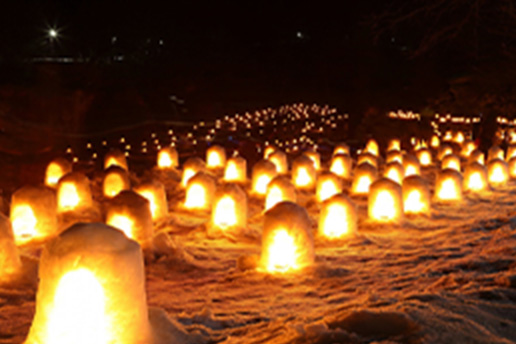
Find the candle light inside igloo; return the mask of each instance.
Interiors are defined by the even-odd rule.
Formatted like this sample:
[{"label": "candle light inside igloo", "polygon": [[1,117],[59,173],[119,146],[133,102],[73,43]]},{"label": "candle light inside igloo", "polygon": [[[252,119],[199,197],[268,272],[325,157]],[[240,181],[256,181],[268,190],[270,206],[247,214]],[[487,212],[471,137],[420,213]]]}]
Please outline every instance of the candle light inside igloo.
[{"label": "candle light inside igloo", "polygon": [[323,202],[319,218],[318,229],[319,235],[331,239],[339,239],[351,235],[357,231],[357,219],[358,219],[356,206],[349,197],[343,194],[337,194]]},{"label": "candle light inside igloo", "polygon": [[485,166],[480,164],[477,162],[473,162],[467,165],[464,173],[463,188],[466,191],[470,191],[477,192],[482,191],[487,189],[488,185],[487,174],[487,170]]},{"label": "candle light inside igloo", "polygon": [[160,149],[157,156],[157,165],[159,169],[167,169],[176,168],[178,165],[178,153],[176,149],[172,147],[165,147],[161,149]]},{"label": "candle light inside igloo", "polygon": [[392,221],[400,219],[403,214],[402,190],[399,184],[387,178],[382,178],[371,184],[368,197],[368,213],[370,218],[379,221]]},{"label": "candle light inside igloo", "polygon": [[462,199],[462,189],[463,179],[461,173],[453,169],[445,169],[440,172],[436,178],[435,193],[436,198],[440,201],[449,202],[458,201]]},{"label": "candle light inside igloo", "polygon": [[224,181],[228,182],[239,183],[245,183],[247,180],[247,162],[244,158],[239,156],[235,156],[227,160],[227,161],[224,173]]},{"label": "candle light inside igloo", "polygon": [[108,198],[112,198],[122,191],[130,189],[130,182],[129,177],[127,171],[122,168],[118,166],[111,166],[106,170],[103,182],[103,192],[104,196]]},{"label": "candle light inside igloo", "polygon": [[270,209],[278,203],[285,201],[290,201],[294,203],[298,200],[297,199],[296,188],[288,178],[284,176],[278,176],[271,180],[267,187],[267,190],[265,204],[265,210]]},{"label": "candle light inside igloo", "polygon": [[210,210],[212,206],[212,202],[216,187],[215,182],[211,176],[203,172],[196,173],[196,175],[189,179],[186,190],[184,205],[185,208],[191,210]]},{"label": "candle light inside igloo", "polygon": [[67,160],[63,158],[57,158],[50,162],[46,169],[45,180],[45,185],[52,187],[56,187],[58,182],[61,177],[68,173],[72,172],[72,167],[71,163]]}]

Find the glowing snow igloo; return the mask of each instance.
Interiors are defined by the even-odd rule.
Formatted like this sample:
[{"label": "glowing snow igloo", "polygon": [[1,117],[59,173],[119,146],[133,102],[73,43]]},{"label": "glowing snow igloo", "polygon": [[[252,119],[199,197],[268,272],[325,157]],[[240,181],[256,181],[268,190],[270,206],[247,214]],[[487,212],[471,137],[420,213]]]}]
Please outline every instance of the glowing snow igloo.
[{"label": "glowing snow igloo", "polygon": [[24,186],[13,193],[11,200],[10,218],[15,239],[17,245],[29,242],[35,239],[44,239],[57,234],[57,205],[55,191],[46,187]]},{"label": "glowing snow igloo", "polygon": [[504,150],[498,146],[492,146],[488,151],[488,160],[486,161],[490,162],[491,160],[498,159],[504,160]]},{"label": "glowing snow igloo", "polygon": [[363,151],[369,153],[377,157],[379,156],[379,146],[377,142],[373,139],[369,139]]},{"label": "glowing snow igloo", "polygon": [[283,273],[300,269],[313,264],[315,258],[313,238],[311,230],[311,220],[304,208],[292,202],[281,202],[265,213],[264,225],[262,235],[262,250],[260,262],[260,269],[273,273]]},{"label": "glowing snow igloo", "polygon": [[277,173],[283,175],[288,173],[289,169],[287,155],[283,152],[279,150],[275,151],[269,155],[267,159],[273,163],[276,167]]},{"label": "glowing snow igloo", "polygon": [[436,177],[435,190],[435,196],[436,200],[444,202],[454,202],[462,200],[462,190],[463,178],[460,172],[456,170],[452,169],[446,169],[439,172]]},{"label": "glowing snow igloo", "polygon": [[267,145],[264,150],[263,153],[263,159],[268,159],[270,155],[276,151],[278,149],[274,146],[272,145]]},{"label": "glowing snow igloo", "polygon": [[370,185],[377,179],[378,173],[377,169],[372,165],[368,163],[362,163],[356,167],[354,171],[354,175],[351,188],[351,193],[354,195],[368,195]]},{"label": "glowing snow igloo", "polygon": [[336,175],[330,172],[320,174],[317,179],[316,190],[316,197],[318,202],[322,202],[331,197],[337,194],[342,192],[343,187],[341,179]]},{"label": "glowing snow igloo", "polygon": [[448,168],[453,169],[454,169],[460,172],[461,170],[461,162],[460,157],[454,154],[446,154],[441,161],[441,169],[443,170]]},{"label": "glowing snow igloo", "polygon": [[121,151],[117,149],[112,149],[105,155],[104,160],[104,169],[107,169],[112,166],[118,166],[122,168],[127,171],[128,171],[128,165],[127,160],[125,154]]},{"label": "glowing snow igloo", "polygon": [[509,168],[507,163],[503,160],[499,158],[494,159],[490,160],[487,166],[488,176],[488,181],[490,186],[495,187],[501,187],[508,183],[509,177]]},{"label": "glowing snow igloo", "polygon": [[57,186],[57,198],[58,212],[73,212],[88,209],[93,206],[93,202],[90,185],[90,181],[85,174],[78,172],[72,172],[62,177]]},{"label": "glowing snow igloo", "polygon": [[247,195],[238,185],[229,183],[219,186],[216,191],[213,202],[211,217],[211,226],[209,226],[209,232],[212,234],[219,232],[225,233],[230,232],[237,233],[247,227],[247,214],[248,210],[247,201]]},{"label": "glowing snow igloo", "polygon": [[453,149],[451,145],[447,143],[443,143],[443,144],[439,146],[439,148],[437,158],[441,161],[445,156],[449,154],[454,154]]},{"label": "glowing snow igloo", "polygon": [[334,156],[338,154],[341,154],[350,155],[350,146],[345,143],[338,143],[335,147],[332,154]]},{"label": "glowing snow igloo", "polygon": [[401,151],[397,150],[391,150],[386,153],[386,163],[388,163],[397,162],[401,164],[403,161],[403,156]]},{"label": "glowing snow igloo", "polygon": [[404,177],[404,169],[402,164],[396,161],[392,161],[394,162],[387,163],[384,168],[383,176],[392,180],[396,182],[401,185],[402,182]]},{"label": "glowing snow igloo", "polygon": [[376,168],[378,168],[378,157],[368,152],[362,152],[357,158],[357,165],[361,165],[362,164],[367,163],[375,167]]},{"label": "glowing snow igloo", "polygon": [[308,151],[303,152],[303,155],[308,157],[312,162],[316,171],[319,171],[321,168],[321,161],[320,154],[314,151],[310,150]]},{"label": "glowing snow igloo", "polygon": [[351,179],[351,174],[353,161],[351,157],[347,154],[340,153],[333,156],[330,165],[330,171],[335,174],[344,179]]},{"label": "glowing snow igloo", "polygon": [[114,228],[101,224],[75,224],[50,242],[43,250],[39,266],[39,283],[36,299],[36,312],[25,344],[66,344],[119,343],[130,344],[153,343],[152,332],[149,322],[145,288],[145,279],[142,252],[139,245]]},{"label": "glowing snow igloo", "polygon": [[431,151],[427,148],[422,148],[417,151],[416,154],[417,157],[421,166],[429,166],[431,165],[433,160]]},{"label": "glowing snow igloo", "polygon": [[292,166],[292,181],[295,186],[299,189],[304,190],[310,190],[315,187],[316,179],[316,170],[315,165],[312,159],[305,155],[301,155],[293,161]]},{"label": "glowing snow igloo", "polygon": [[235,156],[227,160],[225,169],[224,174],[224,181],[229,182],[238,183],[242,184],[247,182],[247,162],[244,158],[239,156]]},{"label": "glowing snow igloo", "polygon": [[186,187],[185,200],[183,205],[185,209],[192,210],[198,210],[207,211],[211,210],[214,195],[216,187],[215,179],[210,175],[203,172],[199,172],[190,178],[188,182]]},{"label": "glowing snow igloo", "polygon": [[421,169],[420,165],[419,160],[416,156],[407,153],[403,155],[403,165],[405,176],[406,177],[413,175],[420,175],[421,173]]},{"label": "glowing snow igloo", "polygon": [[391,139],[388,144],[387,151],[401,151],[401,143],[400,139]]},{"label": "glowing snow igloo", "polygon": [[485,190],[488,188],[487,170],[485,166],[477,162],[472,162],[466,166],[463,179],[463,191],[470,191],[477,192]]},{"label": "glowing snow igloo", "polygon": [[121,191],[130,189],[130,181],[128,171],[119,166],[110,166],[105,172],[103,183],[103,195],[108,198],[116,197]]},{"label": "glowing snow igloo", "polygon": [[465,158],[469,158],[469,157],[474,150],[477,149],[475,142],[471,140],[466,140],[462,145],[461,152],[461,156]]},{"label": "glowing snow igloo", "polygon": [[435,149],[438,149],[440,146],[440,140],[439,136],[436,135],[432,135],[430,142],[430,146]]},{"label": "glowing snow igloo", "polygon": [[70,173],[72,170],[72,164],[67,160],[63,158],[57,158],[50,162],[46,168],[45,179],[45,185],[49,187],[56,187],[58,182],[60,178],[66,174]]},{"label": "glowing snow igloo", "polygon": [[388,178],[381,178],[371,184],[368,197],[368,214],[369,218],[378,221],[395,221],[401,219],[403,216],[403,206],[402,189],[400,185]]},{"label": "glowing snow igloo", "polygon": [[160,169],[170,169],[178,167],[179,163],[178,153],[177,150],[173,147],[164,147],[159,150],[157,157],[157,167]]},{"label": "glowing snow igloo", "polygon": [[207,169],[204,162],[201,158],[197,157],[189,157],[185,162],[183,166],[182,178],[181,183],[182,186],[185,187],[187,186],[189,179],[199,172],[203,172]]},{"label": "glowing snow igloo", "polygon": [[260,160],[253,166],[252,171],[252,193],[259,196],[265,196],[269,182],[277,176],[277,171],[275,165],[271,162],[267,160]]},{"label": "glowing snow igloo", "polygon": [[288,178],[284,176],[277,176],[268,183],[266,196],[265,203],[265,210],[269,210],[277,204],[284,201],[289,201],[295,203],[297,202],[297,197],[296,188]]},{"label": "glowing snow igloo", "polygon": [[106,214],[106,224],[121,230],[127,237],[136,241],[143,247],[146,248],[151,246],[153,231],[153,226],[150,205],[147,199],[141,196],[135,192],[130,190],[124,190],[111,200],[107,207]]},{"label": "glowing snow igloo", "polygon": [[18,251],[15,243],[12,229],[11,224],[8,218],[1,213],[0,214],[0,281],[7,280],[14,274],[18,273],[21,269],[22,265]]},{"label": "glowing snow igloo", "polygon": [[403,204],[404,214],[430,214],[431,199],[429,187],[427,181],[420,176],[415,175],[404,178],[402,184]]},{"label": "glowing snow igloo", "polygon": [[168,214],[168,204],[164,185],[160,182],[156,180],[152,180],[141,184],[134,189],[138,194],[148,200],[150,207],[152,218],[155,221],[165,218]]},{"label": "glowing snow igloo", "polygon": [[343,194],[337,194],[323,202],[319,216],[318,229],[319,235],[330,239],[339,239],[354,234],[357,230],[357,224],[358,218],[356,205],[354,203],[350,198]]},{"label": "glowing snow igloo", "polygon": [[226,154],[225,150],[222,146],[216,145],[212,145],[214,146],[209,147],[206,152],[206,167],[210,169],[222,169],[225,167],[226,161]]}]

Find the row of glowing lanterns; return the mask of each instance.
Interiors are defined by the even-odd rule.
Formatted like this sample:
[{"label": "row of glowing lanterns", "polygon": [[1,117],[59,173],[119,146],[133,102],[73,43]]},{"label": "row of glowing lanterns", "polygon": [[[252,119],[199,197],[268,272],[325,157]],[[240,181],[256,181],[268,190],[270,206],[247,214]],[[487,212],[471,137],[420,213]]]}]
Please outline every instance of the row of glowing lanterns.
[{"label": "row of glowing lanterns", "polygon": [[[151,342],[152,330],[148,321],[141,247],[151,249],[152,223],[168,213],[163,185],[156,181],[135,188],[136,192],[129,191],[127,162],[123,153],[114,151],[105,158],[104,197],[111,198],[106,224],[76,224],[57,236],[47,228],[56,228],[55,211],[66,212],[75,211],[91,205],[92,200],[88,177],[72,170],[67,160],[57,159],[47,167],[46,183],[50,188],[22,188],[13,194],[11,206],[11,221],[1,216],[0,228],[2,235],[3,273],[13,273],[22,265],[15,245],[40,235],[54,237],[46,246],[40,260],[40,284],[38,290],[35,317],[26,343],[122,343]],[[319,234],[328,238],[342,238],[357,231],[357,209],[352,199],[343,193],[343,180],[352,179],[351,195],[368,195],[368,215],[376,221],[398,221],[404,213],[428,214],[430,207],[429,185],[421,175],[421,166],[431,165],[432,151],[421,142],[414,155],[401,151],[399,140],[394,140],[389,144],[383,178],[377,178],[380,160],[378,144],[371,139],[359,156],[353,173],[349,147],[344,144],[335,147],[329,170],[322,173],[319,155],[315,151],[307,152],[293,161],[290,179],[286,155],[274,147],[264,149],[264,160],[257,162],[252,169],[251,194],[265,199],[265,209],[261,257],[258,264],[258,270],[283,273],[313,264],[315,255],[311,221],[307,211],[296,203],[296,190],[316,190],[316,198],[320,203]],[[198,158],[190,158],[183,166],[181,185],[185,188],[184,208],[190,210],[210,210],[207,205],[212,203],[212,227],[221,231],[239,229],[246,227],[247,206],[246,181],[246,159],[237,156],[226,160],[224,149],[213,145],[208,151],[206,162]],[[465,149],[469,142],[462,144],[463,159],[469,161],[462,176],[460,157],[455,155],[452,145],[440,144],[436,154],[443,168],[437,175],[435,196],[438,201],[457,201],[461,199],[463,189],[474,191],[485,190],[488,184],[498,187],[505,184],[516,169],[514,146],[509,147],[506,162],[503,150],[494,146],[489,152],[486,168],[483,154],[474,149]],[[178,153],[172,148],[164,148],[158,155],[158,169],[165,171],[178,167]],[[215,179],[219,175],[225,182],[217,188]],[[124,271],[124,279],[117,278],[117,271]]]}]

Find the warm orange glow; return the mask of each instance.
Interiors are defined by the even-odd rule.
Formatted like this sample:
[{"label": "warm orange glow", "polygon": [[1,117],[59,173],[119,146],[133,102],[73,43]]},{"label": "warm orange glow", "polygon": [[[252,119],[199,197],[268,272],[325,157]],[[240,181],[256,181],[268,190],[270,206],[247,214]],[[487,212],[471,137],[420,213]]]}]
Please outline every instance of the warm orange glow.
[{"label": "warm orange glow", "polygon": [[472,173],[466,177],[466,182],[467,190],[475,191],[479,191],[487,189],[487,185],[486,180],[485,180],[480,172],[474,172]]},{"label": "warm orange glow", "polygon": [[270,272],[278,272],[282,273],[299,269],[298,260],[299,253],[294,237],[291,236],[286,229],[279,228],[271,235],[272,237],[268,247],[268,258],[266,269]]},{"label": "warm orange glow", "polygon": [[461,155],[466,158],[468,158],[475,149],[477,148],[475,143],[473,141],[469,140],[464,143],[461,151]]},{"label": "warm orange glow", "polygon": [[103,185],[103,192],[106,197],[114,197],[118,194],[123,190],[127,189],[127,187],[126,183],[121,175],[117,173],[110,173],[106,175]]},{"label": "warm orange glow", "polygon": [[192,178],[197,172],[195,169],[191,168],[187,168],[185,169],[184,169],[182,177],[182,184],[185,188],[190,178]]},{"label": "warm orange glow", "polygon": [[231,160],[229,160],[226,165],[224,176],[224,180],[227,181],[239,181],[241,178],[241,171],[239,171],[238,167],[235,161]]},{"label": "warm orange glow", "polygon": [[448,201],[458,201],[462,199],[462,182],[463,184],[462,175],[458,171],[451,169],[445,169],[437,176],[435,188],[435,195],[438,200],[447,202]]},{"label": "warm orange glow", "polygon": [[351,234],[352,225],[348,222],[352,219],[349,219],[349,211],[346,205],[338,202],[335,202],[328,205],[324,215],[323,214],[320,220],[319,231],[324,237],[331,239],[335,239],[344,237]]},{"label": "warm orange glow", "polygon": [[500,159],[495,159],[490,162],[488,166],[488,181],[490,185],[495,186],[501,186],[507,183],[509,177],[508,168],[506,162]]},{"label": "warm orange glow", "polygon": [[60,178],[66,173],[61,166],[61,165],[55,162],[53,162],[48,165],[46,172],[45,184],[50,187],[55,187],[57,184]]},{"label": "warm orange glow", "polygon": [[348,155],[350,154],[350,149],[348,145],[343,143],[341,143],[336,146],[333,151],[333,155],[341,154]]},{"label": "warm orange glow", "polygon": [[276,177],[277,173],[275,165],[271,162],[267,160],[262,160],[253,165],[252,178],[252,192],[256,195],[261,196],[265,196],[269,182]]},{"label": "warm orange glow", "polygon": [[453,200],[458,198],[459,192],[459,191],[456,184],[453,180],[449,179],[447,179],[441,184],[441,188],[439,189],[438,194],[439,199],[444,200]]},{"label": "warm orange glow", "polygon": [[438,136],[437,135],[433,135],[431,138],[430,145],[434,149],[439,147],[440,145],[440,140]]},{"label": "warm orange glow", "polygon": [[367,143],[365,148],[364,151],[369,153],[377,157],[379,154],[379,148],[378,144],[374,139],[370,139]]},{"label": "warm orange glow", "polygon": [[445,169],[450,168],[448,169],[453,169],[460,172],[461,170],[461,162],[459,157],[453,154],[447,154],[442,160],[441,165],[441,169]]},{"label": "warm orange glow", "polygon": [[363,176],[359,176],[357,181],[356,186],[354,189],[354,193],[357,194],[367,194],[370,186],[373,181],[371,177],[369,175],[365,175]]},{"label": "warm orange glow", "polygon": [[171,147],[166,147],[161,149],[158,153],[157,160],[157,165],[159,169],[167,169],[174,168],[178,166],[178,155],[176,150]]},{"label": "warm orange glow", "polygon": [[404,173],[403,166],[398,162],[392,162],[388,164],[385,166],[384,176],[390,179],[399,184],[401,184],[402,181],[404,177]]},{"label": "warm orange glow", "polygon": [[414,175],[419,175],[420,173],[420,169],[418,165],[413,163],[406,163],[405,166],[405,175],[406,177]]},{"label": "warm orange glow", "polygon": [[386,162],[389,163],[395,162],[402,163],[403,159],[403,157],[401,151],[393,150],[395,151],[391,150],[387,152],[386,158]]},{"label": "warm orange glow", "polygon": [[405,199],[404,204],[404,209],[405,213],[410,213],[415,214],[419,213],[424,212],[428,205],[422,201],[422,196],[423,198],[422,192],[418,190],[412,190],[407,196]]},{"label": "warm orange glow", "polygon": [[317,182],[316,195],[318,202],[322,202],[331,197],[341,192],[342,192],[342,185],[341,181],[338,176],[331,173],[325,173],[320,176]]},{"label": "warm orange glow", "polygon": [[138,190],[138,194],[140,195],[149,201],[149,204],[153,220],[155,220],[158,214],[158,206],[155,193],[151,191],[153,190],[143,189],[145,190]]},{"label": "warm orange glow", "polygon": [[504,160],[504,150],[502,149],[498,146],[493,146],[489,149],[488,154],[488,162],[489,162],[496,159]]},{"label": "warm orange glow", "polygon": [[388,146],[387,151],[400,151],[401,149],[401,141],[398,139],[392,139],[391,141],[390,139]]},{"label": "warm orange glow", "polygon": [[210,147],[207,151],[206,160],[206,166],[211,169],[215,169],[224,168],[226,161],[226,157],[224,149],[220,146],[215,145],[215,146]]},{"label": "warm orange glow", "polygon": [[424,166],[430,166],[432,163],[432,156],[430,151],[426,149],[422,149],[417,152],[417,156],[421,165]]},{"label": "warm orange glow", "polygon": [[274,185],[274,186],[268,188],[265,204],[265,210],[271,209],[276,204],[285,200],[283,191],[282,190],[279,186]]},{"label": "warm orange glow", "polygon": [[187,160],[184,164],[183,169],[181,184],[184,187],[186,187],[190,179],[194,176],[199,172],[201,172],[205,171],[205,164],[203,160],[197,157],[192,157]]},{"label": "warm orange glow", "polygon": [[295,181],[295,185],[302,188],[307,187],[311,185],[313,185],[313,178],[309,173],[307,167],[301,166],[296,170]]},{"label": "warm orange glow", "polygon": [[237,209],[236,204],[233,198],[229,195],[225,195],[215,204],[213,221],[214,225],[222,229],[226,229],[234,226],[238,223],[237,216]]},{"label": "warm orange glow", "polygon": [[452,147],[447,144],[443,144],[440,148],[438,155],[438,158],[439,160],[443,160],[444,157],[450,154],[453,154],[453,150]]},{"label": "warm orange glow", "polygon": [[508,161],[508,163],[509,175],[511,179],[516,179],[516,157],[512,158]]},{"label": "warm orange glow", "polygon": [[190,183],[187,188],[184,205],[186,209],[202,209],[206,208],[207,204],[207,197],[205,188],[202,184],[198,183]]},{"label": "warm orange glow", "polygon": [[313,165],[316,171],[319,171],[321,167],[320,156],[317,152],[309,151],[304,152],[305,157],[306,155],[313,163]]},{"label": "warm orange glow", "polygon": [[284,174],[288,173],[288,165],[287,156],[281,151],[278,150],[269,155],[268,160],[272,162],[275,166],[278,174]]},{"label": "warm orange glow", "polygon": [[396,207],[396,203],[393,196],[390,192],[386,190],[381,190],[377,195],[374,201],[373,200],[371,211],[370,209],[370,214],[373,219],[382,221],[395,219],[397,214]]},{"label": "warm orange glow", "polygon": [[133,231],[134,227],[134,223],[132,219],[128,216],[127,215],[119,214],[114,213],[107,217],[106,224],[107,224],[116,228],[122,231],[129,238],[134,238],[134,234]]},{"label": "warm orange glow", "polygon": [[507,149],[506,160],[508,161],[513,158],[516,157],[516,145],[513,143],[511,143]]},{"label": "warm orange glow", "polygon": [[370,153],[361,153],[357,158],[357,165],[361,165],[362,164],[367,163],[376,168],[378,168],[378,157]]},{"label": "warm orange glow", "polygon": [[351,169],[352,163],[351,159],[348,155],[340,154],[336,154],[332,159],[330,169],[331,172],[342,178],[346,178],[346,179],[350,178],[351,174]]},{"label": "warm orange glow", "polygon": [[59,211],[63,212],[66,211],[70,211],[75,209],[80,206],[81,198],[75,184],[71,182],[65,182],[60,184],[58,190],[57,198],[58,206]]},{"label": "warm orange glow", "polygon": [[28,241],[34,237],[38,235],[36,228],[37,223],[37,219],[30,205],[21,204],[14,207],[11,211],[11,222],[13,231],[15,238],[16,244],[20,244]]},{"label": "warm orange glow", "polygon": [[461,144],[465,141],[465,137],[463,132],[459,131],[454,135],[453,140],[453,141],[459,144]]},{"label": "warm orange glow", "polygon": [[83,344],[101,343],[109,344],[117,339],[112,337],[111,328],[112,319],[106,313],[105,305],[106,303],[104,291],[102,286],[92,272],[84,268],[80,268],[68,272],[61,277],[55,290],[53,304],[49,305],[50,311],[46,332],[42,342],[56,344],[68,344],[72,343]]}]

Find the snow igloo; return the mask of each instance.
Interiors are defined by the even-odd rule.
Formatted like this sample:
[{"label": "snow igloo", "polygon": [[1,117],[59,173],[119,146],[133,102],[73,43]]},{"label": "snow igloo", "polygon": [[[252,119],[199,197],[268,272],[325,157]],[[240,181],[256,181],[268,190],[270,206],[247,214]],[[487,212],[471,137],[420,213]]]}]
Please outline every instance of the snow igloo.
[{"label": "snow igloo", "polygon": [[421,169],[419,161],[419,159],[415,156],[411,154],[405,153],[403,156],[403,161],[402,163],[405,177],[407,177],[413,175],[420,175],[421,173]]},{"label": "snow igloo", "polygon": [[351,174],[353,161],[351,157],[347,154],[340,153],[333,156],[330,165],[330,172],[331,172],[337,175],[341,178],[346,179],[351,179]]},{"label": "snow igloo", "polygon": [[137,186],[134,190],[141,196],[145,198],[149,203],[153,222],[165,218],[168,214],[168,205],[165,188],[163,184],[156,180],[152,180],[143,183]]},{"label": "snow igloo", "polygon": [[214,146],[209,147],[206,152],[206,167],[210,169],[222,169],[225,167],[226,163],[226,154],[225,150],[222,146],[216,145],[212,145]]},{"label": "snow igloo", "polygon": [[378,172],[376,167],[368,163],[362,163],[357,166],[354,171],[354,175],[351,187],[351,193],[354,195],[367,195],[369,191],[370,186],[377,178]]},{"label": "snow igloo", "polygon": [[63,158],[56,158],[49,163],[46,169],[45,176],[45,185],[52,188],[56,187],[58,182],[60,178],[66,174],[72,172],[72,164],[67,160]]},{"label": "snow igloo", "polygon": [[443,170],[448,168],[456,170],[460,172],[461,170],[461,161],[460,157],[454,154],[447,154],[441,161],[441,169]]},{"label": "snow igloo", "polygon": [[123,233],[112,227],[97,223],[89,224],[80,223],[72,226],[48,243],[42,253],[39,266],[39,283],[36,299],[36,312],[25,344],[116,343],[132,344],[153,343],[152,332],[148,317],[143,259],[140,247],[136,242],[127,238]]},{"label": "snow igloo", "polygon": [[334,147],[332,155],[334,156],[338,154],[350,155],[350,148],[348,144],[340,142],[342,143],[339,143]]},{"label": "snow igloo", "polygon": [[297,202],[297,194],[295,186],[292,184],[291,180],[284,176],[278,176],[271,180],[267,187],[267,191],[265,201],[265,210],[269,210],[277,204],[284,201],[289,201],[295,203]]},{"label": "snow igloo", "polygon": [[402,189],[400,185],[388,178],[381,178],[371,184],[368,196],[368,214],[369,218],[377,221],[386,222],[400,220],[403,216],[403,208]]},{"label": "snow igloo", "polygon": [[11,198],[11,203],[10,218],[15,239],[17,245],[26,243],[36,239],[44,239],[57,234],[57,205],[55,191],[46,187],[32,186],[25,186],[14,192]]},{"label": "snow igloo", "polygon": [[235,156],[227,160],[226,164],[223,178],[225,182],[229,182],[243,184],[247,182],[247,163],[246,159],[240,156]]},{"label": "snow igloo", "polygon": [[318,202],[322,202],[336,194],[341,193],[343,189],[342,180],[336,175],[331,172],[327,172],[318,176],[316,186],[316,198]]},{"label": "snow igloo", "polygon": [[475,161],[476,162],[469,163],[466,167],[464,172],[463,183],[463,191],[479,192],[487,189],[488,187],[487,170],[485,166]]},{"label": "snow igloo", "polygon": [[421,166],[429,166],[432,164],[433,160],[431,151],[427,148],[422,148],[417,151],[416,154],[417,157]]},{"label": "snow igloo", "polygon": [[289,170],[289,168],[287,156],[283,151],[277,150],[275,151],[269,155],[267,159],[273,163],[276,167],[277,173],[281,175],[287,174]]},{"label": "snow igloo", "polygon": [[502,187],[508,183],[509,177],[509,168],[507,162],[499,158],[494,159],[490,160],[487,166],[488,175],[488,179],[489,185],[495,188]]},{"label": "snow igloo", "polygon": [[400,162],[396,161],[394,161],[387,163],[384,167],[384,169],[383,176],[390,179],[399,184],[401,184],[403,180],[404,176],[404,170],[403,166]]},{"label": "snow igloo", "polygon": [[12,229],[10,221],[7,217],[0,213],[0,281],[9,280],[11,277],[19,272],[22,266],[18,250],[16,246]]},{"label": "snow igloo", "polygon": [[430,212],[431,203],[431,199],[429,187],[427,181],[420,176],[415,175],[404,178],[402,184],[403,206],[404,212],[405,214],[418,215],[423,214],[428,215]]},{"label": "snow igloo", "polygon": [[463,178],[460,172],[456,170],[452,169],[446,169],[441,171],[436,175],[435,192],[435,197],[437,201],[446,202],[454,202],[462,200],[462,190]]},{"label": "snow igloo", "polygon": [[183,166],[181,185],[186,188],[189,180],[196,174],[199,172],[203,172],[207,169],[204,162],[201,158],[197,157],[189,157],[185,162]]},{"label": "snow igloo", "polygon": [[91,192],[90,181],[85,174],[78,172],[72,172],[62,177],[59,181],[57,187],[57,200],[58,212],[62,213],[65,212],[75,212],[91,208],[93,205],[93,201]]},{"label": "snow igloo", "polygon": [[319,215],[318,230],[319,236],[331,239],[340,239],[354,234],[357,230],[357,226],[358,218],[356,205],[354,203],[349,197],[341,193],[340,193],[324,201],[321,206],[321,210]]},{"label": "snow igloo", "polygon": [[262,249],[260,261],[260,269],[272,273],[284,273],[301,269],[313,264],[315,258],[313,238],[311,230],[311,221],[306,210],[302,207],[292,202],[281,202],[276,205],[265,213],[264,224],[262,235]]},{"label": "snow igloo", "polygon": [[305,155],[301,155],[293,161],[292,166],[292,182],[298,189],[303,190],[310,190],[315,187],[316,179],[316,169],[314,163],[312,159]]},{"label": "snow igloo", "polygon": [[111,149],[104,157],[104,169],[107,169],[112,166],[118,166],[124,169],[124,170],[128,171],[128,165],[127,160],[125,154],[121,151],[117,149]]},{"label": "snow igloo", "polygon": [[185,198],[183,205],[184,208],[190,210],[198,210],[207,211],[211,210],[213,199],[215,193],[216,185],[214,178],[210,175],[203,172],[199,172],[189,179],[186,187]]},{"label": "snow igloo", "polygon": [[159,150],[159,151],[157,155],[157,165],[158,169],[168,169],[177,168],[179,164],[178,152],[177,151],[174,147],[164,147]]},{"label": "snow igloo", "polygon": [[111,166],[106,169],[103,181],[103,195],[107,198],[113,198],[122,191],[130,189],[130,181],[128,171],[119,166]]},{"label": "snow igloo", "polygon": [[211,222],[208,228],[210,234],[224,233],[228,232],[237,233],[246,228],[247,224],[247,195],[238,185],[229,183],[219,186],[216,191],[213,202],[211,217]]},{"label": "snow igloo", "polygon": [[252,193],[258,196],[265,196],[267,191],[267,187],[270,181],[277,176],[277,172],[276,167],[273,163],[268,160],[260,160],[253,166],[252,171]]}]

